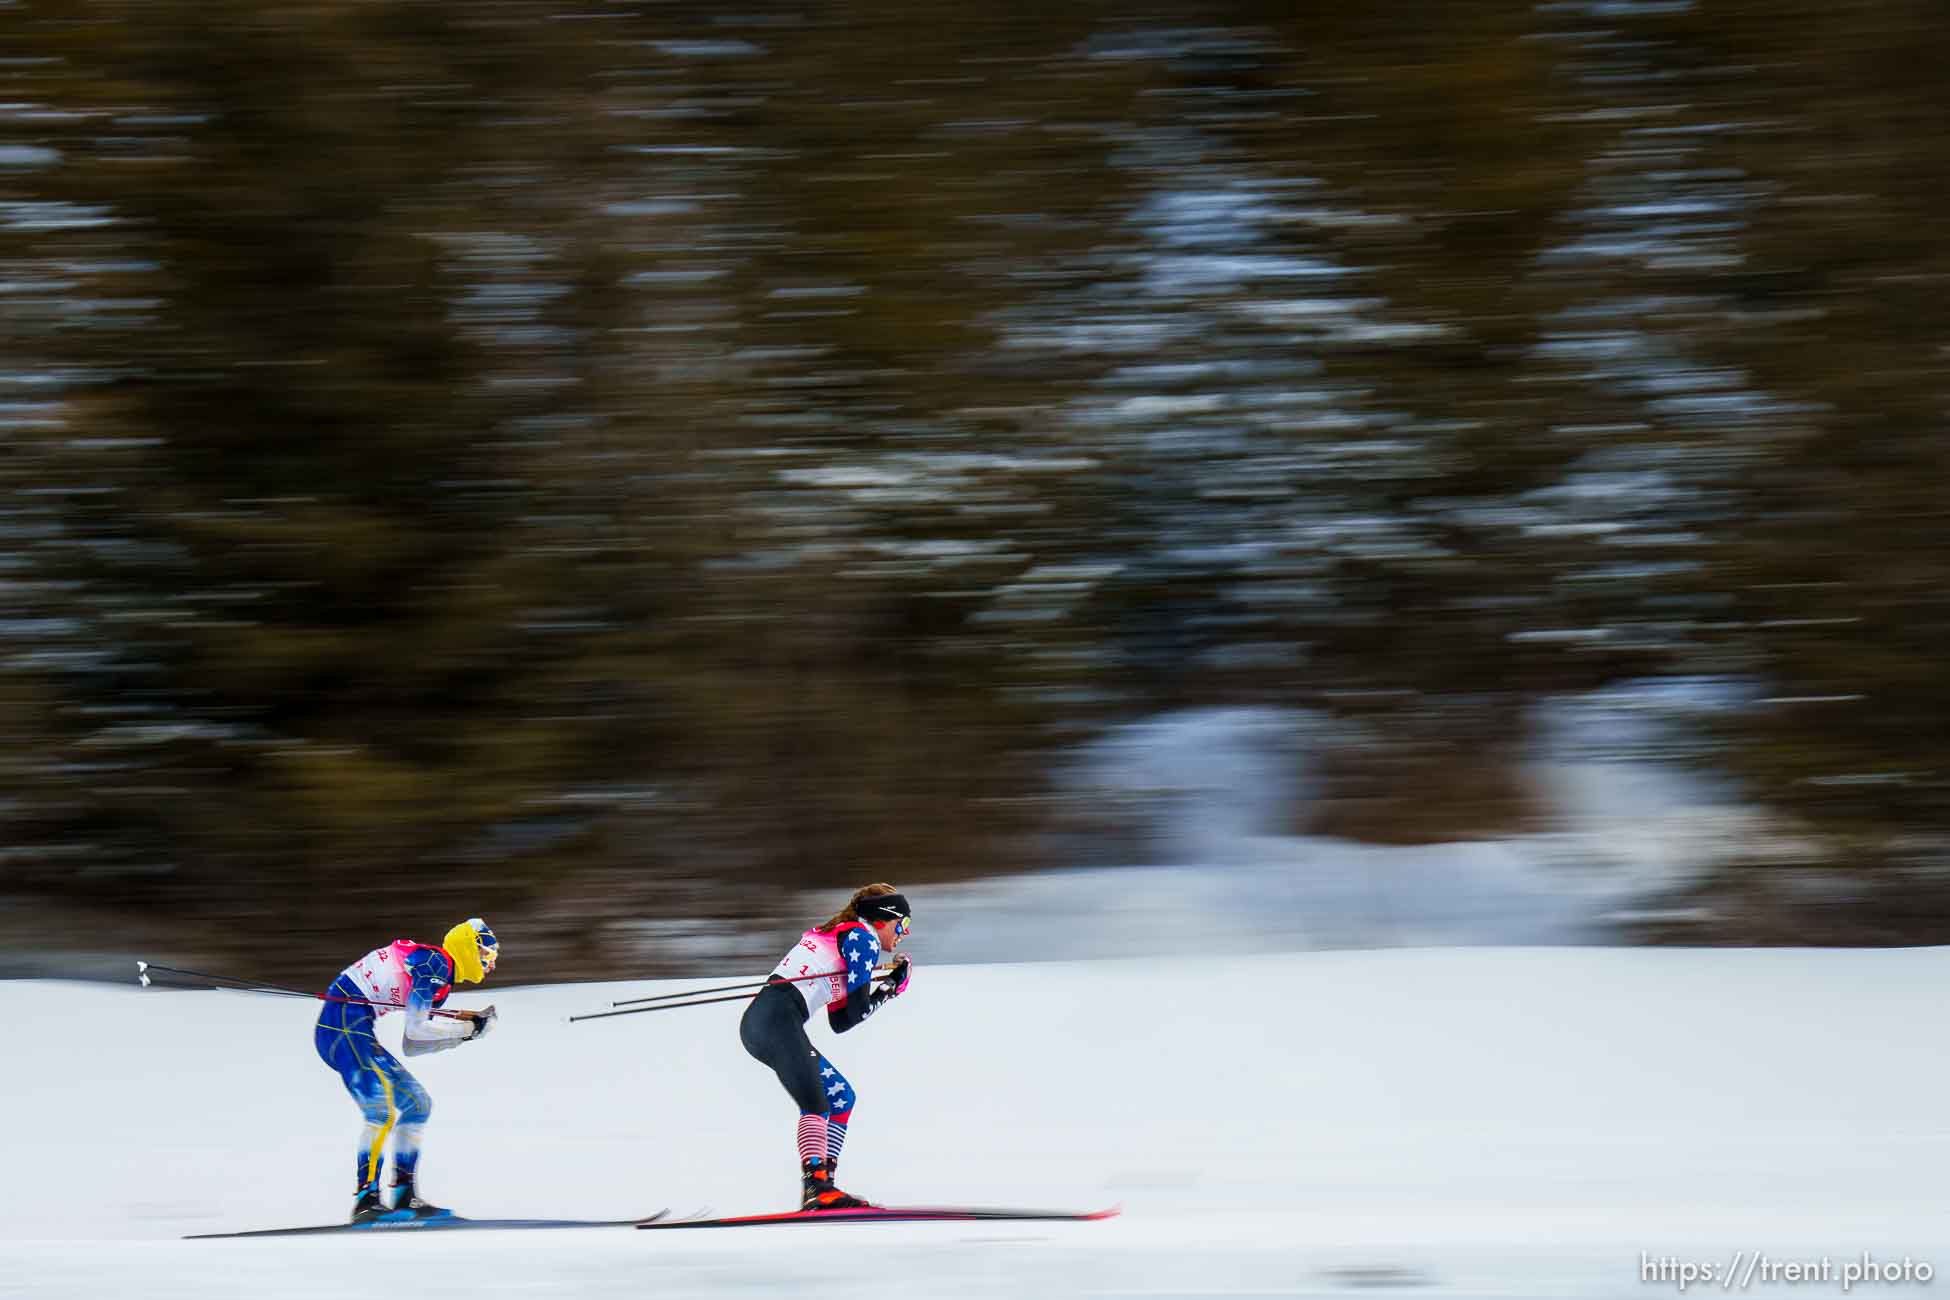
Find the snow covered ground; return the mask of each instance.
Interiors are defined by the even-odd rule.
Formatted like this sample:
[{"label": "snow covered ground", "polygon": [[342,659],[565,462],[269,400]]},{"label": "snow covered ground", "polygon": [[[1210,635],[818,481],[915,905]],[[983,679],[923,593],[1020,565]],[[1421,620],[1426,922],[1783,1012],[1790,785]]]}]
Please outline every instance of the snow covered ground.
[{"label": "snow covered ground", "polygon": [[[659,1235],[620,1229],[186,1243],[182,1234],[332,1221],[345,1213],[356,1111],[310,1049],[311,1005],[267,997],[23,981],[0,983],[8,1178],[0,1189],[0,1296],[53,1300],[344,1297],[382,1286],[413,1295],[766,1296],[844,1289],[918,1297],[1332,1296],[1398,1287],[1429,1296],[1645,1296],[1679,1292],[1678,1280],[1642,1281],[1646,1257],[1725,1267],[1738,1250],[1785,1262],[1831,1260],[1835,1282],[1734,1289],[1841,1295],[1840,1269],[1862,1257],[1950,1267],[1945,1089],[1950,1049],[1939,1020],[1950,950],[1848,951],[1626,950],[1587,948],[1347,951],[993,966],[922,966],[909,995],[845,1039],[814,1031],[862,1094],[843,1183],[886,1203],[966,1202],[1085,1208],[1122,1203],[1123,1217],[1093,1224],[835,1225]],[[422,1171],[426,1193],[473,1216],[626,1216],[666,1206],[733,1213],[787,1207],[797,1193],[790,1104],[735,1040],[738,1003],[571,1025],[564,1017],[658,985],[491,988],[502,1022],[489,1040],[413,1064],[438,1101]],[[1183,919],[1220,946],[1243,918],[1210,897]],[[1913,1283],[1856,1284],[1853,1294],[1913,1294]]]}]

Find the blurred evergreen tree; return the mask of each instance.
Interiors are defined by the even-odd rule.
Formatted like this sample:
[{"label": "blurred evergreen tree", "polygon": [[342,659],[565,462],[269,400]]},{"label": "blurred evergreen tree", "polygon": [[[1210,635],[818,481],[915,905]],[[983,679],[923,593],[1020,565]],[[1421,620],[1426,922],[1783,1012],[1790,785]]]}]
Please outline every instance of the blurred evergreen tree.
[{"label": "blurred evergreen tree", "polygon": [[[550,943],[619,965],[586,913],[694,908],[694,876],[794,885],[1010,868],[1074,815],[1045,785],[1048,755],[1105,720],[1175,703],[1249,699],[1360,710],[1387,760],[1344,764],[1360,803],[1388,770],[1436,780],[1467,733],[1510,753],[1538,697],[1646,673],[1742,675],[1776,702],[1730,714],[1694,755],[1831,838],[1830,860],[1918,899],[1938,896],[1945,764],[1943,450],[1943,29],[1923,2],[1300,7],[1247,0],[967,8],[936,0],[560,7],[534,0],[271,6],[239,0],[23,0],[9,18],[22,55],[0,70],[10,136],[0,147],[1,615],[14,650],[0,667],[6,887],[229,921],[276,909],[327,950],[398,908],[521,906]],[[1505,780],[1460,771],[1450,800],[1519,810],[1388,828],[1393,838],[1495,832],[1532,816]]]}]

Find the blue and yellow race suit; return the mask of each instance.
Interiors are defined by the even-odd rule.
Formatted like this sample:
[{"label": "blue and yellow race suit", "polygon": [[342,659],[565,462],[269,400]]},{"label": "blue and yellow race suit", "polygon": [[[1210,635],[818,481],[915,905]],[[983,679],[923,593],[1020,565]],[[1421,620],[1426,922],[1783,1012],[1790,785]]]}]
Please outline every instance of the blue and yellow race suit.
[{"label": "blue and yellow race suit", "polygon": [[333,980],[313,1038],[320,1058],[337,1071],[365,1119],[356,1156],[360,1192],[378,1185],[388,1136],[392,1137],[396,1183],[412,1181],[419,1157],[421,1137],[433,1105],[424,1087],[375,1036],[376,1019],[398,1009],[407,1012],[403,1046],[408,1056],[449,1049],[467,1038],[473,1029],[467,1021],[432,1015],[451,993],[455,970],[452,958],[440,947],[399,940],[360,959]]}]

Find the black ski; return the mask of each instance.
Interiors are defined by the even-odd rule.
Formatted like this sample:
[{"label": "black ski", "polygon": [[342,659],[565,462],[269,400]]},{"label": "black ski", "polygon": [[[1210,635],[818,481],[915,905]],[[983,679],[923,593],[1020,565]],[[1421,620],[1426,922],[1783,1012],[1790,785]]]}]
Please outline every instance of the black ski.
[{"label": "black ski", "polygon": [[220,1233],[192,1234],[184,1239],[199,1240],[253,1238],[332,1234],[390,1234],[472,1230],[532,1230],[646,1226],[664,1219],[670,1213],[666,1208],[644,1218],[612,1220],[526,1219],[473,1219],[452,1215],[396,1220],[379,1220],[363,1223],[348,1223]]}]

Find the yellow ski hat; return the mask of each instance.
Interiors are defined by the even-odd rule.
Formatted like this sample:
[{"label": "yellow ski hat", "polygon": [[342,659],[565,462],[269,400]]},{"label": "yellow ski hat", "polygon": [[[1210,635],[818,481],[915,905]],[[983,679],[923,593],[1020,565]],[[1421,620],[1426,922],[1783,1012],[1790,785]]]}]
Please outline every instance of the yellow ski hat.
[{"label": "yellow ski hat", "polygon": [[498,941],[493,932],[481,918],[475,917],[457,924],[446,933],[441,945],[453,961],[455,982],[460,983],[480,983],[488,972],[492,971],[498,958]]}]

